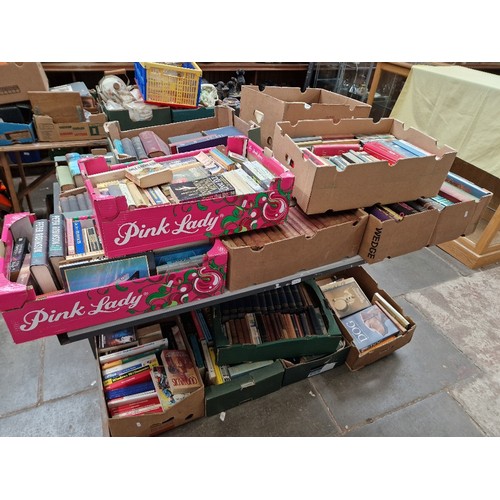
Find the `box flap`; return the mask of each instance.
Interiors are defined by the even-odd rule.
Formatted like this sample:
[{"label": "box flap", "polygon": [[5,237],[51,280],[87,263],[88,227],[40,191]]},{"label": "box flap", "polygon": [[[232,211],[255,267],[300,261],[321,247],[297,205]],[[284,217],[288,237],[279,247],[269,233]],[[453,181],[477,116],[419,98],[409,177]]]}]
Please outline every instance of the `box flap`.
[{"label": "box flap", "polygon": [[54,123],[69,123],[85,121],[83,110],[82,100],[79,92],[46,92],[30,91],[28,94],[35,115],[47,115],[51,117]]}]

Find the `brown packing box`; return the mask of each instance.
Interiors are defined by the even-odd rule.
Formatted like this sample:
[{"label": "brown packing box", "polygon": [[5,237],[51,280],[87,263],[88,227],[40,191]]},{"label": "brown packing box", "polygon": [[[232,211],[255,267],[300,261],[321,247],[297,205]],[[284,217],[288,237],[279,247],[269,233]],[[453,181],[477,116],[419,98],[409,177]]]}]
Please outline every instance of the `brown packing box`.
[{"label": "brown packing box", "polygon": [[[481,218],[486,215],[489,206],[493,200],[494,193],[490,191],[489,194],[476,201],[469,201],[457,203],[451,206],[445,207],[441,212],[433,234],[429,243],[431,245],[436,245],[450,241],[462,236],[466,236],[472,234],[476,229]],[[451,166],[451,171],[481,187],[484,186],[481,180],[471,179],[470,176],[474,176],[473,166],[457,157]],[[491,190],[491,185],[483,189]]]},{"label": "brown packing box", "polygon": [[[389,294],[379,287],[375,280],[367,273],[363,267],[354,267],[337,273],[330,278],[335,279],[354,277],[370,301],[376,292],[383,296],[392,306],[410,322],[410,327],[406,332],[399,336],[388,339],[363,352],[359,352],[357,348],[351,344],[345,363],[351,371],[356,371],[382,358],[387,356],[410,342],[416,328],[414,321],[404,313],[400,306],[395,302]],[[353,341],[347,330],[339,320],[336,319],[344,337],[349,342]]]},{"label": "brown packing box", "polygon": [[[403,123],[391,118],[384,118],[377,122],[367,118],[343,119],[336,123],[332,120],[303,120],[294,125],[288,121],[276,124],[273,146],[273,155],[295,175],[293,195],[302,209],[308,214],[321,213],[331,209],[335,211],[367,207],[380,203],[392,203],[404,200],[412,200],[420,197],[435,196],[444,181],[456,155],[456,151],[447,146],[438,147],[435,139],[412,128],[405,129]],[[431,156],[401,159],[392,166],[386,161],[351,165],[343,171],[338,171],[334,166],[320,167],[305,159],[299,147],[292,141],[293,137],[352,134],[356,135],[391,134],[429,152]]]},{"label": "brown packing box", "polygon": [[240,117],[236,116],[232,108],[225,106],[217,106],[213,117],[199,119],[154,126],[122,131],[118,121],[107,122],[105,127],[110,149],[115,155],[118,162],[127,162],[131,158],[127,155],[119,154],[114,146],[115,139],[131,138],[137,136],[140,132],[148,130],[154,132],[164,141],[168,144],[168,138],[173,137],[228,126],[234,126],[252,140],[254,135],[258,133],[258,128],[245,123]]},{"label": "brown packing box", "polygon": [[401,221],[391,220],[386,220],[382,221],[370,213],[359,249],[359,256],[367,262],[371,264],[380,261],[384,259],[398,256],[412,252],[428,246],[435,227],[438,221],[440,213],[435,209],[428,209],[427,211],[405,216]]},{"label": "brown packing box", "polygon": [[47,77],[41,63],[37,62],[0,62],[0,105],[24,101],[29,101],[28,91],[49,91],[49,85]]},{"label": "brown packing box", "polygon": [[241,91],[240,117],[248,123],[255,123],[261,127],[261,145],[272,148],[275,126],[276,122],[287,121],[294,123],[300,120],[332,119],[336,121],[342,118],[366,118],[370,115],[371,106],[354,99],[324,89],[308,88],[303,92],[300,87],[279,87],[269,86],[261,91],[257,85],[244,85]]},{"label": "brown packing box", "polygon": [[50,116],[44,115],[33,115],[34,122],[38,140],[42,142],[73,141],[92,139],[106,139],[106,134],[103,127],[106,120],[106,114],[101,113],[91,115],[88,122],[62,123],[55,123]]},{"label": "brown packing box", "polygon": [[[200,388],[191,393],[184,399],[176,403],[167,410],[161,413],[142,415],[130,417],[119,417],[109,418],[107,411],[107,406],[105,400],[103,402],[103,406],[108,425],[109,430],[111,437],[146,437],[159,435],[179,426],[190,422],[205,416],[205,388],[203,383]],[[195,368],[199,381],[203,380],[197,368],[189,343],[185,341],[187,349]],[[101,377],[99,377],[99,386],[104,399],[104,390]],[[100,374],[100,364],[97,360],[99,372]]]},{"label": "brown packing box", "polygon": [[54,123],[66,123],[81,122],[85,121],[82,99],[79,92],[62,92],[48,91],[46,92],[28,92],[29,97],[34,115],[46,115],[51,117]]},{"label": "brown packing box", "polygon": [[[254,285],[263,283],[342,260],[357,255],[364,232],[368,216],[363,210],[358,209],[349,212],[349,217],[353,220],[347,221],[333,222],[331,226],[319,229],[311,236],[301,235],[267,243],[261,246],[236,246],[231,243],[232,236],[221,238],[228,251],[228,273],[226,287],[232,291]],[[258,237],[259,233],[281,231],[280,227],[249,232],[250,238],[254,234]],[[330,214],[323,217],[338,221],[342,218],[342,214]],[[301,210],[297,207],[290,207],[290,211]]]}]

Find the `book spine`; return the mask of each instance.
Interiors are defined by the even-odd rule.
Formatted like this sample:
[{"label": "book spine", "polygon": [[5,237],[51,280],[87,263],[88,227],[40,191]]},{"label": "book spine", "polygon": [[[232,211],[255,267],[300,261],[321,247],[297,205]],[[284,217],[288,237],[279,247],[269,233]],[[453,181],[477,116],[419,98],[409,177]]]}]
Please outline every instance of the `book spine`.
[{"label": "book spine", "polygon": [[56,177],[60,186],[61,191],[65,191],[76,188],[76,185],[70,171],[69,165],[58,165],[56,168]]},{"label": "book spine", "polygon": [[28,251],[29,243],[27,237],[20,237],[16,239],[12,252],[11,259],[9,265],[9,279],[12,281],[16,281],[18,277],[21,270],[23,264],[24,258]]},{"label": "book spine", "polygon": [[85,248],[83,238],[83,232],[81,224],[82,223],[78,220],[73,220],[73,229],[75,248],[75,254],[84,254],[85,252]]},{"label": "book spine", "polygon": [[139,137],[146,153],[148,157],[162,156],[166,156],[170,154],[170,149],[159,137],[156,133],[148,130],[139,133]]},{"label": "book spine", "polygon": [[33,224],[33,229],[31,253],[31,266],[44,265],[48,262],[48,253],[49,223],[48,219],[36,219]]},{"label": "book spine", "polygon": [[150,379],[149,381],[131,385],[126,387],[118,388],[120,389],[110,390],[105,392],[105,396],[108,401],[113,399],[144,392],[147,391],[153,390],[155,389],[153,381]]},{"label": "book spine", "polygon": [[135,402],[151,399],[155,397],[157,398],[156,391],[154,390],[147,391],[141,392],[127,396],[116,398],[107,402],[108,408],[112,408],[118,406]]},{"label": "book spine", "polygon": [[48,249],[49,257],[64,257],[64,235],[65,229],[63,217],[61,214],[50,214],[49,219],[49,244]]},{"label": "book spine", "polygon": [[122,375],[113,379],[108,380],[104,382],[104,390],[108,391],[130,386],[131,385],[148,381],[151,378],[149,365],[138,369],[131,373]]},{"label": "book spine", "polygon": [[76,199],[78,206],[79,210],[87,210],[87,207],[83,192],[76,195]]},{"label": "book spine", "polygon": [[137,136],[131,138],[131,141],[135,151],[135,155],[139,160],[146,159],[148,157],[140,138]]},{"label": "book spine", "polygon": [[67,255],[75,255],[74,233],[73,230],[73,223],[72,219],[68,218],[66,220],[65,218],[66,232],[66,241]]}]

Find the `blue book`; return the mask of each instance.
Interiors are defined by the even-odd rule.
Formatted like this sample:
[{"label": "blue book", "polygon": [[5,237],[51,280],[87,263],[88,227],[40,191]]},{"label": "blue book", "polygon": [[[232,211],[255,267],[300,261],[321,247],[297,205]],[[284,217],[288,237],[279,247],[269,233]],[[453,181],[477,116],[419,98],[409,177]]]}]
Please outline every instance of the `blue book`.
[{"label": "blue book", "polygon": [[78,254],[84,254],[85,252],[85,247],[83,239],[83,233],[81,223],[80,221],[73,221],[74,242],[75,244],[75,253]]},{"label": "blue book", "polygon": [[478,186],[472,182],[452,172],[449,172],[446,179],[449,183],[478,198],[491,194],[489,191]]},{"label": "blue book", "polygon": [[398,139],[396,139],[392,141],[397,145],[405,149],[416,156],[421,157],[425,156],[429,156],[432,154],[428,152],[404,140]]},{"label": "blue book", "polygon": [[124,387],[117,389],[107,391],[105,394],[106,399],[109,400],[116,399],[116,398],[135,394],[151,390],[155,390],[154,384],[152,380],[149,381]]},{"label": "blue book", "polygon": [[196,363],[197,368],[202,368],[205,366],[204,363],[203,358],[197,337],[192,333],[191,333],[189,334],[188,335],[188,339],[191,346]]},{"label": "blue book", "polygon": [[212,343],[212,335],[207,323],[203,314],[200,310],[195,310],[195,314],[197,315],[200,324],[204,335],[206,340],[209,345]]}]

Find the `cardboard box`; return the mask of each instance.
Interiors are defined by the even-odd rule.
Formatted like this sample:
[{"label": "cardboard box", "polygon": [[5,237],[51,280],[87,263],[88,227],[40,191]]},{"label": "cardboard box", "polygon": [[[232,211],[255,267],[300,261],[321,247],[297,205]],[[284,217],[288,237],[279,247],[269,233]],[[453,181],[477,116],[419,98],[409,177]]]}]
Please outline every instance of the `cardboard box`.
[{"label": "cardboard box", "polygon": [[[363,210],[358,209],[347,212],[352,221],[340,222],[341,214],[325,214],[324,219],[332,221],[330,226],[318,230],[311,236],[300,235],[270,242],[257,246],[250,245],[240,246],[232,243],[232,236],[223,237],[222,242],[227,248],[229,259],[227,282],[227,288],[232,291],[254,285],[263,283],[342,260],[357,255],[364,234],[368,216]],[[263,229],[256,233],[265,233],[277,232],[272,229]],[[300,211],[300,207],[291,207],[290,211]],[[285,227],[289,222],[283,222]],[[247,236],[252,238],[252,233]],[[240,235],[234,235],[241,239]]]},{"label": "cardboard box", "polygon": [[22,123],[17,123],[1,122],[0,120],[0,146],[3,146],[24,143],[31,143],[36,141],[36,137],[33,125],[33,123],[26,124]]},{"label": "cardboard box", "polygon": [[[330,209],[335,211],[367,207],[380,203],[390,203],[437,195],[456,156],[456,151],[447,146],[438,147],[435,139],[412,128],[405,129],[404,124],[392,118],[384,118],[377,122],[367,118],[343,119],[336,123],[331,120],[304,120],[296,123],[282,122],[277,124],[273,144],[273,154],[282,164],[289,167],[296,177],[293,194],[302,210],[308,214],[321,213]],[[300,148],[293,142],[292,137],[327,135],[355,134],[390,134],[407,141],[429,152],[430,156],[400,159],[392,166],[386,161],[351,165],[343,171],[339,171],[334,167],[321,167],[304,158]]]},{"label": "cardboard box", "polygon": [[178,122],[194,120],[205,118],[214,117],[215,115],[215,111],[214,107],[201,107],[194,109],[172,109],[172,122]]},{"label": "cardboard box", "polygon": [[298,361],[282,359],[281,361],[284,367],[284,372],[282,385],[285,386],[299,381],[328,371],[345,363],[348,354],[351,346],[347,343],[339,343],[338,349],[334,353],[317,356],[305,356]]},{"label": "cardboard box", "polygon": [[0,62],[0,104],[12,103],[29,100],[28,91],[48,91],[49,87],[48,80],[44,70],[42,64],[38,62]]},{"label": "cardboard box", "polygon": [[[103,398],[103,406],[106,410],[105,416],[111,437],[146,437],[157,436],[175,428],[205,416],[205,389],[203,385],[190,394],[184,399],[176,403],[166,411],[160,413],[130,417],[117,417],[113,418],[107,413],[107,407],[104,397],[102,378],[99,378],[99,385]],[[188,342],[186,341],[187,350],[193,363],[195,370],[200,381],[202,378],[196,366],[192,352]],[[101,367],[99,361],[97,361],[100,374]]]},{"label": "cardboard box", "polygon": [[[436,245],[456,239],[461,236],[467,236],[475,231],[480,219],[490,203],[493,197],[493,193],[489,192],[477,200],[458,202],[453,205],[444,207],[440,214],[432,235],[429,241],[429,245]],[[465,191],[468,188],[464,187]]]},{"label": "cardboard box", "polygon": [[281,87],[267,86],[262,92],[256,85],[244,85],[241,91],[240,118],[249,123],[255,123],[260,127],[261,135],[261,144],[273,149],[275,123],[287,120],[293,124],[300,120],[331,119],[335,121],[344,118],[368,118],[372,106],[354,99],[321,88],[307,88],[304,92],[298,87]]},{"label": "cardboard box", "polygon": [[130,156],[118,153],[114,145],[116,139],[131,138],[136,136],[141,132],[147,130],[153,131],[164,141],[168,144],[169,138],[223,127],[234,126],[242,132],[247,137],[258,145],[260,140],[260,132],[258,127],[250,125],[234,114],[234,109],[224,106],[216,106],[214,117],[186,121],[131,130],[122,130],[119,123],[115,121],[106,123],[105,129],[109,144],[109,148],[114,154],[117,162],[125,162],[130,161]]},{"label": "cardboard box", "polygon": [[51,117],[46,115],[34,115],[33,117],[37,136],[40,142],[53,142],[74,141],[92,139],[106,139],[106,134],[104,128],[106,116],[103,112],[98,114],[90,115],[89,122],[61,123],[55,123]]},{"label": "cardboard box", "polygon": [[227,251],[219,240],[215,240],[213,247],[206,253],[202,264],[166,274],[123,282],[120,287],[112,285],[68,293],[63,290],[37,297],[31,285],[27,287],[10,281],[6,277],[5,270],[9,262],[13,239],[22,230],[31,240],[31,226],[35,218],[33,214],[26,213],[6,214],[1,238],[7,249],[5,257],[0,257],[0,310],[15,343],[22,343],[44,337],[55,335],[126,318],[137,317],[152,311],[220,294],[224,291],[225,277],[227,270]]},{"label": "cardboard box", "polygon": [[[293,175],[271,156],[269,151],[264,151],[251,141],[240,137],[229,137],[227,149],[243,155],[246,142],[247,157],[257,160],[275,175],[268,190],[263,192],[173,204],[164,204],[129,210],[124,196],[102,196],[95,186],[100,182],[123,178],[126,166],[135,163],[114,165],[111,171],[102,157],[79,162],[92,203],[98,228],[106,255],[110,257],[133,253],[138,253],[153,249],[185,244],[236,232],[245,231],[277,225],[284,221],[288,211],[293,183]],[[164,160],[196,155],[197,151],[160,158]],[[103,172],[92,175],[88,174],[97,171]]]},{"label": "cardboard box", "polygon": [[329,307],[327,307],[322,299],[322,295],[314,280],[303,281],[310,289],[317,300],[316,306],[320,309],[323,319],[327,326],[327,333],[322,335],[312,335],[296,338],[265,342],[258,344],[231,344],[222,328],[220,306],[214,306],[213,311],[213,329],[214,343],[218,364],[237,364],[251,361],[274,360],[282,358],[291,358],[309,355],[320,355],[335,352],[341,339],[340,330]]},{"label": "cardboard box", "polygon": [[62,92],[49,91],[45,92],[28,92],[34,115],[49,115],[55,124],[65,123],[84,122],[85,118],[82,100],[79,92]]},{"label": "cardboard box", "polygon": [[245,402],[250,401],[279,390],[282,386],[282,382],[284,371],[284,367],[278,359],[271,364],[251,371],[232,380],[218,385],[207,385],[205,388],[205,408],[206,416],[211,416],[239,405]]},{"label": "cardboard box", "polygon": [[364,234],[359,249],[359,256],[363,258],[366,262],[371,264],[381,261],[386,258],[396,257],[402,255],[415,251],[428,246],[434,231],[440,215],[439,211],[435,209],[428,209],[427,211],[405,216],[402,221],[390,220],[386,220],[382,221],[373,215],[369,214]]},{"label": "cardboard box", "polygon": [[402,309],[385,290],[379,288],[377,283],[371,277],[363,267],[355,267],[336,273],[331,279],[338,279],[350,277],[354,277],[370,301],[376,291],[380,294],[401,314],[410,322],[410,327],[406,332],[399,336],[388,339],[370,348],[365,351],[361,352],[352,344],[352,338],[347,330],[340,321],[336,318],[338,324],[345,339],[349,342],[350,346],[345,363],[351,371],[356,371],[382,358],[387,356],[410,342],[416,328],[415,324],[411,318],[404,314]]}]

